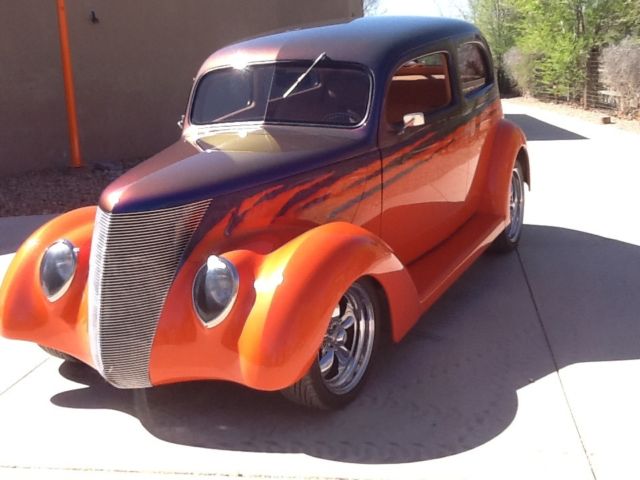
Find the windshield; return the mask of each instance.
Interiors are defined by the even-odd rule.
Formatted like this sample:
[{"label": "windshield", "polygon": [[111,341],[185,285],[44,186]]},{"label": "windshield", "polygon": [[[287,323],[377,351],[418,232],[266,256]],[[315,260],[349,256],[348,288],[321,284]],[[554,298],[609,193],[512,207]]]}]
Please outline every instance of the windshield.
[{"label": "windshield", "polygon": [[196,89],[191,110],[191,124],[204,125],[234,122],[258,122],[282,124],[305,124],[350,127],[360,124],[367,114],[371,85],[370,76],[363,67],[331,61],[321,56],[314,62],[282,62],[269,64],[249,65],[243,68],[224,68],[211,71],[201,78]]}]

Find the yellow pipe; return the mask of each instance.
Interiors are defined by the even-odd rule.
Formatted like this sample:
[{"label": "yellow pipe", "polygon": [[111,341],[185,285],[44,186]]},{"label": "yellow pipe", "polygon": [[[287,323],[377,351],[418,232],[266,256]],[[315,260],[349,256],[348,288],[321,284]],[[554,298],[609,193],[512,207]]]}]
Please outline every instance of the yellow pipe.
[{"label": "yellow pipe", "polygon": [[57,0],[57,7],[61,56],[66,101],[71,158],[71,164],[74,168],[83,166],[80,149],[76,106],[72,67],[69,43],[65,4],[64,0]]}]

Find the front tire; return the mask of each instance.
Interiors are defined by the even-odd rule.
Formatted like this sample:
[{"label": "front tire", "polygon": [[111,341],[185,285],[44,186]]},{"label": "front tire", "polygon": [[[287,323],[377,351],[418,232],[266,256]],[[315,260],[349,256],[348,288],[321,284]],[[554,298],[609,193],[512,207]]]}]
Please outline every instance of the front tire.
[{"label": "front tire", "polygon": [[39,345],[39,347],[50,355],[64,360],[67,361],[75,363],[80,363],[80,361],[74,357],[58,350],[48,347],[41,345]]},{"label": "front tire", "polygon": [[313,365],[305,376],[293,385],[282,391],[283,395],[294,402],[310,407],[321,409],[330,409],[342,407],[354,399],[362,387],[377,348],[380,332],[382,310],[377,290],[371,280],[361,278],[349,287],[335,308],[326,333]]},{"label": "front tire", "polygon": [[506,253],[514,250],[517,246],[521,236],[523,223],[525,202],[525,192],[523,170],[519,160],[518,160],[513,168],[509,194],[510,223],[493,242],[492,246],[492,250],[499,253]]}]

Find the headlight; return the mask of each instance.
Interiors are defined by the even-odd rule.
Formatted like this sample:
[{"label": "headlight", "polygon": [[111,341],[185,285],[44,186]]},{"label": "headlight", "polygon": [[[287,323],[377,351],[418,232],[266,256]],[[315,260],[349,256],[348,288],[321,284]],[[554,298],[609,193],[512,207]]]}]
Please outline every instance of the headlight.
[{"label": "headlight", "polygon": [[77,250],[69,240],[62,239],[57,241],[48,247],[44,254],[40,267],[40,282],[43,291],[49,301],[54,302],[64,295],[68,289],[72,281],[75,274],[77,263]]},{"label": "headlight", "polygon": [[196,312],[204,324],[208,327],[213,327],[222,322],[231,309],[237,295],[239,280],[238,273],[233,264],[223,257],[213,255],[209,257],[206,263],[197,273],[193,287],[193,301]]}]

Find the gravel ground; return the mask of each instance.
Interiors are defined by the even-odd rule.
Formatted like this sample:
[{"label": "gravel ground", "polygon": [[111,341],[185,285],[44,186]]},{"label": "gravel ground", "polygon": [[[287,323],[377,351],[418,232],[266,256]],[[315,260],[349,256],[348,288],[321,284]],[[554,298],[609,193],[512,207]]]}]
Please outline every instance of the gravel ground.
[{"label": "gravel ground", "polygon": [[97,204],[100,194],[105,187],[128,169],[140,162],[140,160],[134,160],[104,165],[92,165],[81,168],[62,168],[45,170],[0,178],[0,217],[26,215],[49,214],[60,213],[84,206]]}]

